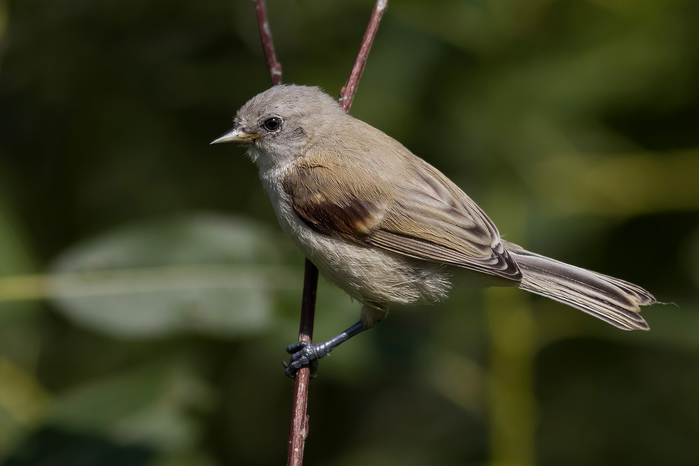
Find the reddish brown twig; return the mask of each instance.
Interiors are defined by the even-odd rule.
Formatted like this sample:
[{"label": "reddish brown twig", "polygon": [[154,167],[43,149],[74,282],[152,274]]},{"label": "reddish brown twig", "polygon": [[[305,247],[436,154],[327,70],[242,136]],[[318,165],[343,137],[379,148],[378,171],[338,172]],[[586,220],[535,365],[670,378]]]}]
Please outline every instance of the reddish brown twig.
[{"label": "reddish brown twig", "polygon": [[377,0],[364,36],[356,59],[346,85],[341,89],[339,102],[345,112],[349,112],[354,97],[372,45],[377,32],[380,21],[386,9],[388,0]]},{"label": "reddish brown twig", "polygon": [[[302,466],[305,441],[308,434],[308,418],[307,414],[308,394],[308,388],[310,377],[310,370],[307,366],[298,370],[295,375],[294,397],[293,398],[291,427],[288,448],[287,466]],[[318,278],[318,270],[310,260],[306,258],[305,263],[304,283],[299,335],[299,341],[312,342],[315,309]]]},{"label": "reddish brown twig", "polygon": [[282,75],[281,64],[277,61],[272,38],[266,9],[265,0],[252,0],[255,7],[258,24],[262,43],[273,85],[279,85],[282,81]]},{"label": "reddish brown twig", "polygon": [[[288,465],[301,465],[303,460],[303,454],[308,428],[307,406],[308,398],[308,388],[310,377],[310,368],[301,368],[295,375],[294,393],[292,407],[292,416],[288,450]],[[316,298],[318,279],[318,270],[310,260],[306,259],[305,263],[304,284],[300,322],[299,341],[312,342]],[[253,0],[256,12],[261,39],[273,85],[279,85],[282,81],[281,64],[277,61],[266,10],[265,0]]]},{"label": "reddish brown twig", "polygon": [[[291,429],[289,441],[287,465],[301,466],[303,462],[303,456],[306,438],[308,434],[308,418],[307,414],[308,390],[310,375],[310,368],[302,368],[296,372],[292,414]],[[377,0],[357,57],[346,85],[341,90],[339,101],[344,110],[348,113],[353,99],[381,18],[386,8],[388,0]],[[304,285],[300,324],[299,341],[312,342],[316,298],[318,278],[318,270],[310,260],[305,259]],[[256,12],[261,39],[270,72],[273,85],[281,84],[282,80],[281,65],[276,58],[266,10],[265,0],[253,0]]]}]

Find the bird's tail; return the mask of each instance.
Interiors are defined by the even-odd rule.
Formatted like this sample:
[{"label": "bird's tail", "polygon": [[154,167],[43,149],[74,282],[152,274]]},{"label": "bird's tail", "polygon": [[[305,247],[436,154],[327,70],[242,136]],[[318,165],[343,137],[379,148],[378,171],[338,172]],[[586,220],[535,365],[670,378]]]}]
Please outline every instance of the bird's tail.
[{"label": "bird's tail", "polygon": [[507,250],[519,266],[523,276],[519,285],[520,288],[558,301],[581,310],[623,330],[649,330],[648,325],[640,315],[640,306],[653,304],[657,301],[650,293],[640,287],[628,282],[560,262],[528,251],[517,245],[503,241]]}]

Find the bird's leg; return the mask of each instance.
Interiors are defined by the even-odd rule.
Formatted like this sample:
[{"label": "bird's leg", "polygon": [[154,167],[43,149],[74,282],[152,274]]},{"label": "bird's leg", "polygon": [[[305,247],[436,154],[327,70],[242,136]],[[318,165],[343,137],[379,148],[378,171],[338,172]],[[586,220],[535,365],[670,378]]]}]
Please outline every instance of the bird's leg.
[{"label": "bird's leg", "polygon": [[312,344],[305,342],[297,342],[292,344],[287,347],[287,352],[291,354],[290,362],[286,366],[286,375],[293,379],[296,371],[302,367],[309,366],[312,374],[316,373],[319,359],[326,356],[336,347],[353,337],[373,327],[382,321],[386,316],[388,312],[388,308],[384,305],[378,304],[366,304],[365,302],[361,312],[361,319],[356,323],[330,340],[316,344]]},{"label": "bird's leg", "polygon": [[310,366],[312,374],[316,372],[318,360],[326,356],[335,348],[349,339],[368,329],[361,320],[356,323],[330,340],[316,344],[312,344],[302,341],[291,344],[287,347],[286,351],[291,354],[290,362],[286,366],[286,375],[294,379],[296,371],[302,367]]}]

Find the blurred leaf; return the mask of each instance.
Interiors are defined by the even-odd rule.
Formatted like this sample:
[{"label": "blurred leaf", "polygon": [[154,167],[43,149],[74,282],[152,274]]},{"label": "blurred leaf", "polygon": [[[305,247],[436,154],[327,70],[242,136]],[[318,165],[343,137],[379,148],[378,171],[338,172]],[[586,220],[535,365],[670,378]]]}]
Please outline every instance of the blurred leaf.
[{"label": "blurred leaf", "polygon": [[62,254],[50,268],[57,274],[51,283],[54,302],[59,310],[75,322],[98,331],[121,337],[145,337],[164,336],[187,331],[232,336],[258,331],[269,323],[273,304],[272,293],[298,283],[296,270],[281,266],[283,251],[278,246],[273,235],[258,225],[238,218],[199,214],[150,221],[124,227],[78,244]]},{"label": "blurred leaf", "polygon": [[208,410],[213,397],[208,387],[197,378],[191,368],[175,358],[169,361],[157,361],[120,374],[112,375],[86,383],[57,398],[49,421],[63,429],[107,435],[124,444],[146,444],[160,451],[185,451],[191,449],[196,443],[201,425],[197,417],[192,414],[193,410]]}]

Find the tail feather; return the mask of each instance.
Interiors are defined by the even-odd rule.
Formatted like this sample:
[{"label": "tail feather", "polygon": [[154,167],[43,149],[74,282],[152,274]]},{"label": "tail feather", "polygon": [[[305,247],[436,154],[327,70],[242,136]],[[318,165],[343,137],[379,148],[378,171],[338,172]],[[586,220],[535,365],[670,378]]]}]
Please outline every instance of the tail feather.
[{"label": "tail feather", "polygon": [[560,262],[525,250],[517,245],[503,241],[507,250],[518,265],[523,275],[519,288],[553,299],[581,310],[623,330],[649,330],[648,325],[640,315],[640,306],[653,304],[657,301],[650,293],[638,286],[625,281]]}]

